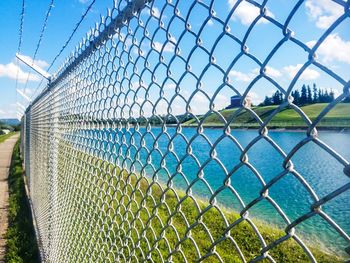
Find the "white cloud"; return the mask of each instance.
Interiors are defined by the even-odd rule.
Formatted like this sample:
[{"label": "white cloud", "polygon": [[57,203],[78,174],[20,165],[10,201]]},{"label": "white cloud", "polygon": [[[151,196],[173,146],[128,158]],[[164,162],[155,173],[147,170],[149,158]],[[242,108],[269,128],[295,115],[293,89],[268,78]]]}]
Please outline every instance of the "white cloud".
[{"label": "white cloud", "polygon": [[[175,47],[172,43],[168,42],[167,43],[164,47],[163,52],[174,52],[175,48]],[[152,46],[156,51],[161,52],[163,47],[163,44],[159,42],[153,42]]]},{"label": "white cloud", "polygon": [[[254,78],[260,74],[260,69],[258,68],[256,68],[251,71],[252,72],[247,73],[239,72],[241,71],[236,71],[234,70],[230,71],[229,76],[233,81],[248,82],[252,81]],[[266,66],[266,70],[265,74],[273,78],[277,78],[283,75],[282,74],[279,70],[278,70],[272,67],[268,66]]]},{"label": "white cloud", "polygon": [[338,17],[344,13],[344,8],[340,5],[332,1],[328,0],[307,0],[305,3],[306,10],[308,15],[312,20],[316,22],[316,26],[319,28],[323,29],[327,29]]},{"label": "white cloud", "polygon": [[[11,62],[7,64],[0,64],[0,77],[3,77],[12,79],[16,79],[18,73],[18,80],[21,84],[22,83],[26,82],[28,76],[28,72],[24,72],[21,68],[14,63],[12,62]],[[33,73],[31,75],[30,73],[28,80],[31,81],[40,81],[40,77],[37,75]]]},{"label": "white cloud", "polygon": [[245,73],[233,70],[231,72],[230,70],[229,76],[233,81],[248,82],[252,81],[254,77],[254,74],[250,73]]},{"label": "white cloud", "polygon": [[[234,12],[233,15],[233,19],[236,19],[235,18],[239,19],[242,24],[246,25],[250,25],[256,18],[256,17],[260,15],[260,9],[246,1],[242,1],[237,7]],[[233,8],[237,1],[238,0],[228,0],[228,5],[229,3],[230,8]],[[262,18],[258,22],[258,24],[263,23],[268,23],[268,21],[267,20]],[[266,14],[271,17],[274,18],[274,16],[272,12],[268,10],[266,11],[267,13]]]},{"label": "white cloud", "polygon": [[[300,79],[305,80],[312,80],[317,79],[320,75],[321,74],[317,71],[309,68],[306,68],[300,77]],[[291,79],[295,77],[295,76],[303,65],[302,64],[299,64],[295,65],[290,65],[283,68],[283,69],[288,75]]]},{"label": "white cloud", "polygon": [[91,0],[78,0],[80,3],[85,4],[89,2]]},{"label": "white cloud", "polygon": [[[210,110],[209,107],[209,103],[211,102],[208,100],[213,98],[213,94],[211,93],[207,93],[209,97],[209,99],[202,93],[201,92],[197,92],[195,96],[191,99],[190,105],[192,113],[197,114],[204,114]],[[220,110],[228,106],[229,104],[229,96],[225,96],[221,94],[218,94],[213,101],[216,110]],[[183,109],[182,112],[183,114],[185,109]]]},{"label": "white cloud", "polygon": [[[208,98],[203,92],[197,92],[191,99],[189,105],[193,114],[204,114],[210,111],[209,105],[212,100],[216,110],[220,110],[226,107],[230,104],[230,96],[233,94],[217,94],[214,99],[214,93],[210,92],[207,92]],[[185,98],[185,100],[179,97],[171,102],[171,106],[166,103],[159,103],[156,108],[157,114],[161,115],[165,115],[168,113],[168,109],[171,109],[171,113],[174,115],[180,115],[186,113],[186,105],[190,98],[193,93],[187,90],[183,90],[179,93]],[[146,103],[141,107],[144,111],[144,115],[148,117],[148,116],[152,115],[152,108],[150,103]],[[254,99],[258,100],[261,98],[253,92],[250,92],[249,95]],[[137,98],[136,102],[141,106],[144,102],[144,98]],[[151,103],[155,103],[158,98],[150,99]],[[169,83],[170,84],[165,86],[170,87],[175,87],[175,85]]]},{"label": "white cloud", "polygon": [[[280,77],[282,75],[280,71],[279,70],[269,66],[266,66],[265,69],[265,74],[269,76],[269,77],[276,78]],[[255,68],[252,72],[253,73],[256,75],[260,74],[260,70],[259,68]]]},{"label": "white cloud", "polygon": [[[338,34],[330,34],[325,40],[319,47],[316,52],[320,57],[321,60],[325,62],[329,62],[336,61],[343,62],[349,64],[350,64],[350,41],[346,41],[341,38]],[[311,48],[317,43],[314,40],[312,41],[307,42],[307,45]]]},{"label": "white cloud", "polygon": [[158,8],[157,7],[153,7],[151,8],[147,8],[142,11],[143,15],[144,14],[150,15],[156,18],[160,18],[160,12]]},{"label": "white cloud", "polygon": [[265,70],[266,68],[266,70],[265,74],[271,77],[276,78],[281,76],[282,75],[280,71],[276,69],[269,66],[266,66]]},{"label": "white cloud", "polygon": [[163,86],[164,91],[165,90],[168,90],[175,91],[175,90],[177,86],[175,83],[169,83]]},{"label": "white cloud", "polygon": [[[34,64],[37,66],[41,68],[47,68],[49,66],[48,62],[44,61],[45,60],[41,60],[37,59],[39,60],[34,60]],[[31,61],[29,62],[33,63],[33,61],[32,57],[24,55],[20,55],[23,57],[28,61]]]},{"label": "white cloud", "polygon": [[[209,92],[208,95],[209,99],[201,92],[197,92],[191,100],[189,104],[191,108],[191,112],[194,114],[204,114],[210,110],[209,105],[211,99],[212,99],[216,110],[220,110],[228,106],[229,104],[230,97],[222,94],[217,94],[214,100],[214,94]],[[177,115],[184,114],[186,111],[186,103],[182,100],[177,100],[171,104],[171,108],[172,114]],[[181,93],[186,99],[188,102],[191,93],[184,89]],[[166,113],[166,108],[160,111],[164,114]]]},{"label": "white cloud", "polygon": [[256,105],[262,102],[263,100],[261,96],[257,93],[253,91],[249,91],[248,95],[251,99],[252,102],[254,102],[252,103]]},{"label": "white cloud", "polygon": [[214,23],[212,19],[211,19],[209,20],[208,20],[207,24],[210,26],[214,25]]},{"label": "white cloud", "polygon": [[[153,108],[151,104],[147,102],[145,104],[145,100],[142,98],[137,98],[135,102],[139,105],[142,110],[143,116],[144,116],[148,117],[152,115]],[[133,113],[137,115],[134,116],[138,116],[138,114],[139,112],[138,112]]]},{"label": "white cloud", "polygon": [[118,34],[115,34],[113,37],[117,43],[122,42],[124,44],[124,48],[127,50],[129,49],[135,40],[136,40],[135,45],[138,43],[136,37],[135,39],[130,35],[126,35],[122,33]]},{"label": "white cloud", "polygon": [[133,43],[132,36],[130,35],[126,36],[125,34],[121,33],[117,34],[116,33],[113,37],[113,38],[117,43],[122,42],[124,44],[124,48],[128,49]]},{"label": "white cloud", "polygon": [[[173,36],[168,36],[168,39],[165,45],[163,42],[155,41],[152,42],[148,41],[143,41],[141,45],[136,41],[136,43],[134,39],[134,45],[135,43],[133,50],[134,54],[137,55],[139,54],[139,50],[141,50],[143,54],[150,52],[150,48],[160,53],[162,51],[163,45],[164,47],[163,52],[168,52],[173,53],[175,50],[175,45],[177,42],[176,38]],[[121,34],[119,35],[115,35],[114,38],[121,41],[125,43],[124,49],[125,47],[128,51],[128,49],[133,43],[132,38],[130,37],[126,38],[125,35]]]},{"label": "white cloud", "polygon": [[220,110],[226,107],[230,104],[230,100],[229,96],[225,96],[221,94],[218,94],[215,98],[214,102],[215,106],[216,111],[217,110]]}]

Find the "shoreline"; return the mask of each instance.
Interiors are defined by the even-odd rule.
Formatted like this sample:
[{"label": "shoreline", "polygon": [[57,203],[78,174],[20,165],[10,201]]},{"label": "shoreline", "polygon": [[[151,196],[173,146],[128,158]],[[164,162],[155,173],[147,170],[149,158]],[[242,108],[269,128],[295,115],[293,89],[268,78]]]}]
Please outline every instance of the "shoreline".
[{"label": "shoreline", "polygon": [[[306,131],[308,127],[304,126],[289,126],[291,127],[286,126],[282,127],[278,126],[271,126],[273,127],[268,127],[268,130],[272,132],[282,132],[286,131],[291,132],[304,132]],[[319,131],[325,132],[330,131],[341,133],[350,133],[350,127],[321,127],[323,126],[317,127],[316,125],[316,129]],[[248,126],[230,126],[231,130],[258,130],[259,128],[258,126],[254,127]],[[225,126],[221,125],[205,125],[204,123],[203,127],[205,128],[216,129],[221,129]],[[194,129],[198,127],[197,125],[182,125],[182,128],[194,128]],[[170,127],[177,127],[177,125],[167,125]],[[153,127],[157,127],[159,126],[155,126]]]}]

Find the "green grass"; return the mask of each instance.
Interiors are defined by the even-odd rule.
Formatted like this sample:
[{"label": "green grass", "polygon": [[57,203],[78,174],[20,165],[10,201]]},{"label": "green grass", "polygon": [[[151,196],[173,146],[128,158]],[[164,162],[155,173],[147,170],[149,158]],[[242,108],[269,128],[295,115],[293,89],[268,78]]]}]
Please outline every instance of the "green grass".
[{"label": "green grass", "polygon": [[[350,103],[340,103],[335,106],[321,121],[317,126],[320,127],[326,127],[333,128],[331,127],[350,128]],[[286,128],[299,127],[306,127],[306,123],[298,113],[293,109],[288,108],[275,115],[269,123],[269,127],[281,128],[288,127]],[[243,110],[231,121],[231,126],[236,127],[259,127],[259,126],[253,115],[247,111]],[[305,114],[306,114],[313,122],[321,112],[328,104],[324,103],[318,103],[301,107]],[[252,107],[253,111],[264,121],[278,106],[263,106],[261,107]],[[213,113],[205,118],[204,125],[209,126],[223,126],[224,122],[218,114]],[[220,111],[220,114],[224,117],[226,121],[230,121],[233,115],[238,109],[228,109]],[[195,120],[192,119],[184,123],[184,125],[197,125]]]},{"label": "green grass", "polygon": [[[332,126],[336,126],[338,124],[347,123],[348,126],[350,126],[350,104],[339,104],[334,107],[324,118],[321,122],[321,125],[324,124]],[[273,119],[274,122],[281,122],[285,121],[295,123],[302,123],[300,116],[292,109],[288,109],[283,111],[276,115]],[[302,107],[302,109],[312,121],[315,120],[320,113],[328,104],[323,103],[317,104],[309,105]]]},{"label": "green grass", "polygon": [[[62,207],[67,207],[59,212],[72,219],[66,223],[64,228],[69,237],[62,234],[59,239],[60,249],[64,249],[68,246],[74,247],[70,251],[70,259],[77,258],[80,252],[80,247],[87,242],[95,245],[89,258],[92,262],[98,262],[102,247],[104,256],[113,260],[115,255],[121,254],[127,257],[133,253],[134,257],[141,258],[148,254],[152,262],[160,262],[162,257],[164,261],[172,255],[171,262],[184,262],[186,257],[188,262],[197,262],[202,255],[209,255],[203,262],[219,262],[218,256],[225,262],[241,262],[234,243],[240,248],[247,262],[259,255],[262,247],[258,237],[249,223],[245,220],[226,231],[240,216],[234,211],[209,206],[207,201],[196,199],[197,203],[183,192],[160,184],[134,173],[129,173],[107,162],[74,149],[67,145],[59,146],[58,199],[63,201]],[[269,251],[270,255],[278,262],[310,262],[309,258],[295,240],[291,238]],[[253,219],[267,245],[285,235],[284,231]],[[342,262],[341,258],[329,254],[314,246],[311,250],[318,262]],[[211,248],[212,242],[217,242],[214,254]],[[265,259],[261,262],[269,262]],[[134,250],[129,249],[134,246]]]},{"label": "green grass", "polygon": [[0,143],[4,142],[6,140],[10,137],[15,134],[15,132],[11,132],[7,134],[0,135]]},{"label": "green grass", "polygon": [[23,174],[22,163],[19,151],[19,140],[14,148],[10,170],[9,179],[9,227],[6,235],[7,243],[7,249],[5,258],[7,263],[34,263],[39,262],[39,258],[38,249],[35,237],[35,234],[32,222],[31,211],[25,191],[25,187],[22,175]]}]

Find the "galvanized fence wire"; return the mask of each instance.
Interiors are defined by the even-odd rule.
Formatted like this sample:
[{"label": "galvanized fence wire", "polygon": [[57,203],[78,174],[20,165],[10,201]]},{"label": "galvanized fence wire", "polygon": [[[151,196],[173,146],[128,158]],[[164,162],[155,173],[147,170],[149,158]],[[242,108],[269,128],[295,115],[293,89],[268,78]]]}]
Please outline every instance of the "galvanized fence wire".
[{"label": "galvanized fence wire", "polygon": [[[221,1],[155,1],[136,0],[117,2],[87,35],[48,85],[27,110],[23,121],[25,165],[41,249],[43,262],[180,262],[281,261],[277,250],[285,245],[296,253],[300,250],[303,257],[296,260],[316,262],[318,257],[299,231],[299,226],[315,217],[319,218],[340,237],[349,245],[349,234],[322,207],[349,190],[350,181],[323,195],[316,192],[292,160],[306,144],[313,144],[332,157],[332,161],[343,167],[343,177],[350,177],[349,161],[319,138],[317,127],[331,110],[349,95],[349,82],[319,61],[316,55],[319,47],[336,28],[350,17],[349,2],[333,1],[345,10],[311,47],[295,36],[289,26],[304,2],[298,1],[283,23],[270,15],[267,8],[269,1],[237,1],[224,17],[213,10]],[[291,94],[299,78],[311,65],[343,86],[343,92],[319,114],[313,121],[293,101]],[[305,137],[287,152],[269,135],[269,125],[276,114],[289,107],[297,112],[305,126]],[[287,176],[295,177],[310,203],[308,210],[291,219],[269,191]],[[288,86],[282,86],[267,70],[269,63],[287,43],[300,48],[307,56],[304,64],[300,67]],[[283,102],[264,119],[247,102],[249,93],[261,78],[283,93]],[[265,59],[261,61],[248,47],[248,39],[262,19],[280,31],[280,39],[271,50],[266,50]],[[261,142],[268,143],[283,160],[280,173],[268,178],[248,159],[250,151]],[[261,204],[268,205],[282,221],[284,230],[272,237],[267,234],[257,216],[252,217],[249,212]],[[260,68],[243,92],[233,86],[230,73],[242,59],[248,59]],[[241,38],[230,27],[231,18],[243,3],[259,10]],[[241,169],[248,169],[260,186],[254,198],[248,201],[234,185],[235,175]],[[258,128],[254,136],[247,145],[242,144],[230,128],[236,126],[240,113],[250,114]],[[241,107],[227,119],[215,104],[224,88],[241,97]],[[225,139],[237,150],[235,166],[230,167],[220,158],[219,145]],[[206,120],[215,114],[221,120],[220,135],[214,138],[207,134]],[[220,183],[213,186],[207,167],[213,164],[225,175],[214,180]],[[215,92],[206,90],[206,73],[215,70],[216,77]],[[229,62],[225,63],[215,53],[225,38]],[[194,120],[190,134],[185,134],[187,118]],[[195,102],[199,96],[201,116],[195,114]],[[222,30],[209,33],[211,22],[219,26]],[[222,193],[229,193],[230,201],[222,204]],[[198,63],[198,52],[205,65]],[[199,149],[199,142],[208,148]],[[198,16],[199,8],[205,15]],[[211,34],[211,40],[206,39],[206,34]],[[294,258],[283,258],[295,262]]]}]

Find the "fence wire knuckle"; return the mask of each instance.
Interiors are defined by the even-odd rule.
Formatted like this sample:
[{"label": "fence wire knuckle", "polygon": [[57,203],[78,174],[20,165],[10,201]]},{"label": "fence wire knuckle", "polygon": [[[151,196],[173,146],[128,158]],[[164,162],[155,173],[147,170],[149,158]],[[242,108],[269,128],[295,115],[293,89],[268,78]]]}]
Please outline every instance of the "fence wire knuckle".
[{"label": "fence wire knuckle", "polygon": [[[278,262],[275,251],[282,246],[292,244],[304,254],[303,262],[315,262],[319,260],[301,227],[317,217],[344,242],[343,253],[349,253],[350,234],[325,207],[345,193],[348,197],[350,185],[349,181],[325,193],[320,193],[294,160],[310,144],[329,155],[334,163],[342,167],[345,179],[350,177],[350,161],[319,136],[317,129],[329,112],[349,95],[349,82],[317,59],[318,50],[330,34],[349,17],[349,1],[334,0],[344,11],[310,48],[289,26],[305,1],[297,1],[283,22],[274,17],[268,10],[269,1],[236,1],[224,17],[214,10],[219,1],[209,0],[180,1],[176,0],[116,0],[103,18],[91,29],[27,110],[22,121],[22,143],[25,168],[43,262],[232,262]],[[292,92],[301,76],[311,65],[343,87],[343,92],[313,120],[293,101]],[[285,149],[269,132],[271,123],[276,115],[287,108],[296,113],[305,124],[304,137]],[[279,56],[279,52],[288,42],[306,54],[304,63],[300,66],[288,85],[282,85],[269,72],[269,62]],[[264,117],[249,105],[249,95],[259,81],[265,81],[283,95],[283,102]],[[275,186],[288,179],[297,182],[298,186],[308,207],[292,217],[273,191]],[[249,39],[262,21],[280,32],[279,40],[262,56],[249,49]],[[249,156],[259,144],[263,144],[282,160],[278,172],[268,177]],[[237,34],[230,23],[242,4],[248,4],[260,11],[247,27],[244,34]],[[245,58],[258,67],[244,90],[238,90],[229,72],[239,69]],[[269,236],[256,208],[264,205],[280,219],[282,231]],[[217,103],[225,88],[241,99],[239,108],[227,118]],[[247,142],[241,141],[234,132],[243,113],[249,115],[256,130]],[[256,182],[256,186],[249,186],[254,193],[254,198],[247,198],[236,184],[238,172],[246,170]],[[235,150],[231,165],[222,157],[222,145],[227,141]],[[218,136],[207,134],[207,124],[214,115],[222,125],[216,129]],[[207,78],[211,71],[217,72],[213,91],[208,91]],[[250,235],[256,251],[248,252],[243,240],[245,235]],[[225,61],[217,52],[226,40],[229,60]],[[63,52],[82,19],[54,60]],[[211,22],[219,26],[221,31],[212,28],[208,32]],[[211,167],[216,167],[217,174],[210,174]],[[197,63],[199,53],[204,63]],[[196,110],[198,99],[201,115]],[[267,156],[261,156],[262,161],[268,161]]]}]

